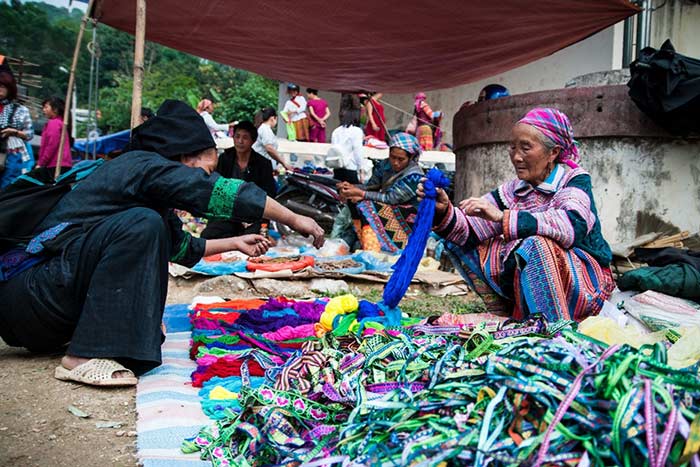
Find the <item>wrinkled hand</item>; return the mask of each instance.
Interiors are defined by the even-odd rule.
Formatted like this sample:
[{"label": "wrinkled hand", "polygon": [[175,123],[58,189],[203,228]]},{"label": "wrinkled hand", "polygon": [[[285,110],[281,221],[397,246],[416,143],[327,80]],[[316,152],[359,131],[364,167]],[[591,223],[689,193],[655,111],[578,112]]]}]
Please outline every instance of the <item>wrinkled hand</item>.
[{"label": "wrinkled hand", "polygon": [[313,239],[313,246],[317,248],[321,248],[325,242],[323,229],[311,218],[304,216],[295,216],[295,220],[294,225],[289,226],[304,236],[311,236]]},{"label": "wrinkled hand", "polygon": [[482,198],[470,198],[460,202],[459,205],[460,209],[467,215],[472,216],[479,217],[486,220],[494,222],[502,222],[504,214],[499,208]]},{"label": "wrinkled hand", "polygon": [[294,171],[294,167],[289,163],[287,162],[283,162],[282,164],[285,169],[289,172],[293,172]]},{"label": "wrinkled hand", "polygon": [[[437,196],[435,202],[435,219],[442,219],[446,213],[450,205],[450,201],[448,196],[446,192],[441,188],[437,188]],[[425,196],[425,193],[423,184],[428,178],[422,178],[418,186],[417,190],[417,194],[419,201],[422,201]]]},{"label": "wrinkled hand", "polygon": [[249,234],[236,237],[236,250],[237,250],[249,256],[254,257],[259,256],[267,252],[270,247],[270,241],[264,236],[256,234]]},{"label": "wrinkled hand", "polygon": [[340,191],[340,190],[347,189],[353,187],[353,185],[346,181],[342,181],[336,184],[336,188]]}]

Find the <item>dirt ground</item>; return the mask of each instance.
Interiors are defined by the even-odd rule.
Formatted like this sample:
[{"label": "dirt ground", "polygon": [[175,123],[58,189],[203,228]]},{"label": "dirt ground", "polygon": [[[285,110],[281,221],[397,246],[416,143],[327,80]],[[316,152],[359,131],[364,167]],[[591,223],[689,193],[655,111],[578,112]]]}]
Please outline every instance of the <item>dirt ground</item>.
[{"label": "dirt ground", "polygon": [[[98,389],[53,379],[53,370],[60,363],[61,354],[39,355],[29,353],[23,349],[9,348],[0,339],[0,467],[60,467],[131,466],[138,465],[136,454],[136,433],[135,388]],[[409,296],[410,306],[418,315],[422,311],[448,310],[467,313],[476,303],[473,296],[433,297],[414,290]],[[194,297],[196,285],[202,283],[201,279],[171,279],[167,303],[187,303]],[[375,300],[380,297],[381,284],[364,284],[353,288],[362,295]],[[70,412],[69,406],[84,412],[88,417],[82,418]],[[248,291],[236,296],[252,295]]]}]

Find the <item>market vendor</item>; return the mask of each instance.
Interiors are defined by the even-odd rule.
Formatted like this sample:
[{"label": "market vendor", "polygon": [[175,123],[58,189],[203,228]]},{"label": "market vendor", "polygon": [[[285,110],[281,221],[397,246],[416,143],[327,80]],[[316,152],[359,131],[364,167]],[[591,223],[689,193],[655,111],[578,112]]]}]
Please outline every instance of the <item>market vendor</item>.
[{"label": "market vendor", "polygon": [[270,198],[257,186],[213,173],[217,160],[214,141],[204,122],[192,108],[180,101],[165,101],[154,118],[134,129],[128,151],[119,157],[100,166],[63,196],[35,231],[39,234],[29,244],[1,253],[0,264],[5,281],[0,283],[0,335],[7,344],[39,351],[55,349],[69,343],[65,356],[55,373],[56,378],[97,385],[135,384],[135,376],[160,365],[162,336],[160,327],[168,286],[168,260],[191,267],[203,256],[236,249],[255,256],[267,248],[261,236],[208,240],[194,238],[182,231],[181,225],[170,212],[174,207],[208,219],[231,219],[254,222],[264,217],[287,225],[304,235],[313,237],[314,244],[319,247],[323,245],[323,231],[312,219],[294,214]]},{"label": "market vendor", "polygon": [[[418,163],[421,153],[420,145],[415,137],[406,133],[398,133],[391,138],[389,157],[374,167],[372,176],[366,185],[353,185],[347,182],[341,182],[338,186],[341,197],[348,201],[354,224],[355,231],[363,250],[395,252],[404,247],[411,232],[418,204],[417,187],[424,174]],[[351,239],[348,243],[354,243]]]},{"label": "market vendor", "polygon": [[[239,179],[253,183],[266,192],[269,197],[274,198],[276,194],[276,186],[271,161],[254,151],[252,147],[258,137],[258,132],[251,121],[243,121],[234,125],[234,146],[228,149],[219,157],[216,172],[224,177]],[[263,220],[252,223],[245,223],[228,219],[210,221],[201,236],[208,239],[229,237],[244,234],[260,233]]]},{"label": "market vendor", "polygon": [[513,126],[510,147],[510,159],[517,177],[482,197],[463,200],[458,207],[452,205],[444,191],[438,190],[434,231],[447,240],[447,251],[459,271],[483,299],[490,311],[507,312],[517,319],[523,319],[535,313],[542,313],[550,322],[562,319],[579,321],[598,313],[615,286],[609,267],[612,257],[610,248],[603,236],[592,193],[591,176],[578,165],[579,155],[570,122],[566,115],[556,109],[535,108]]}]

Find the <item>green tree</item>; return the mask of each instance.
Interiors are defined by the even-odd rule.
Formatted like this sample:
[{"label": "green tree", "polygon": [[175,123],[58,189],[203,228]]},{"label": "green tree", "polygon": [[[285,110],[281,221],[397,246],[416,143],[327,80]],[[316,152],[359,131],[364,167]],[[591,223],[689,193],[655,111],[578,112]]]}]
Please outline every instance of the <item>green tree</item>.
[{"label": "green tree", "polygon": [[247,77],[243,83],[223,90],[223,100],[219,105],[218,111],[223,115],[226,121],[243,120],[249,120],[253,121],[255,114],[263,108],[268,106],[277,107],[278,95],[278,84],[274,81],[248,72]]},{"label": "green tree", "polygon": [[[129,128],[131,111],[131,100],[133,84],[133,77],[125,75],[114,75],[116,86],[103,89],[100,98],[100,106],[102,117],[101,126],[109,132],[117,131]],[[171,75],[161,70],[155,70],[145,74],[142,99],[144,107],[149,107],[156,110],[165,99],[177,99],[187,101],[187,94],[193,90],[198,90],[198,85],[194,78],[184,75]]]}]

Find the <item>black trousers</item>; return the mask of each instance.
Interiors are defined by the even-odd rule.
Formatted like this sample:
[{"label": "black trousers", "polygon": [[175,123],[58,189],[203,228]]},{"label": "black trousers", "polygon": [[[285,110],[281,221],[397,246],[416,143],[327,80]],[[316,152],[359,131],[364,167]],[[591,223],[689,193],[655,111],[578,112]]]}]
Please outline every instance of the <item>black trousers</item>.
[{"label": "black trousers", "polygon": [[165,223],[159,213],[146,208],[133,208],[102,220],[68,243],[59,254],[0,284],[0,335],[8,345],[25,347],[30,350],[41,351],[59,348],[69,342],[66,354],[89,358],[113,358],[139,375],[161,364],[160,346],[163,338],[160,327],[167,291],[167,273],[169,250],[169,237]]}]

